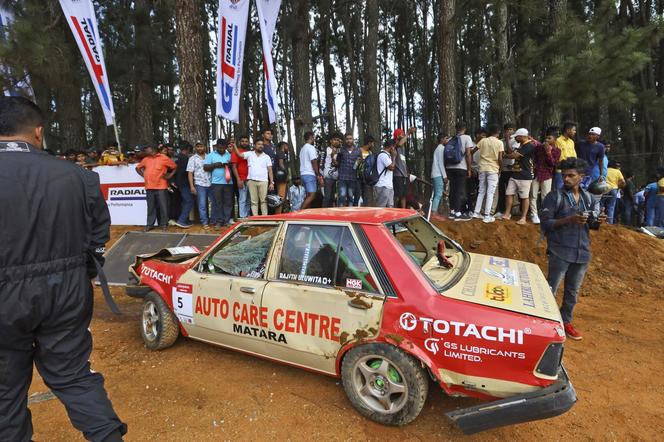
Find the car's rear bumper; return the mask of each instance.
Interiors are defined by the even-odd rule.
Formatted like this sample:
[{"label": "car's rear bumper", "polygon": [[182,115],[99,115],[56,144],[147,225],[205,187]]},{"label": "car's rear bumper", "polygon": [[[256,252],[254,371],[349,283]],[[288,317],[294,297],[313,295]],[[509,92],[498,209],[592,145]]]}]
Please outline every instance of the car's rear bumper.
[{"label": "car's rear bumper", "polygon": [[554,417],[567,412],[577,400],[576,393],[562,364],[559,371],[558,380],[553,384],[540,390],[503,399],[496,401],[446,413],[446,416],[453,420],[465,434],[470,434],[507,425]]}]

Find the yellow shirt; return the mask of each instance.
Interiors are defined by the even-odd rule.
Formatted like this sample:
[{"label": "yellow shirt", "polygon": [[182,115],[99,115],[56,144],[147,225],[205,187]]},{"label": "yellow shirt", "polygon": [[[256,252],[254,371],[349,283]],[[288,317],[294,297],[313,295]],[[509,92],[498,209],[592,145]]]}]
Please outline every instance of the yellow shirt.
[{"label": "yellow shirt", "polygon": [[620,186],[618,185],[621,181],[625,181],[622,172],[618,169],[612,168],[608,168],[607,171],[606,182],[611,189],[616,189]]},{"label": "yellow shirt", "polygon": [[660,195],[664,196],[664,178],[662,178],[657,182],[658,184],[658,195]]},{"label": "yellow shirt", "polygon": [[478,164],[480,172],[493,172],[498,173],[500,170],[500,165],[498,161],[499,153],[504,151],[504,146],[502,141],[495,137],[488,137],[483,139],[478,143],[479,153],[479,157]]},{"label": "yellow shirt", "polygon": [[575,144],[573,140],[562,135],[557,138],[556,142],[556,146],[560,149],[561,153],[559,161],[563,161],[567,158],[576,158],[577,156],[575,149]]},{"label": "yellow shirt", "polygon": [[123,154],[117,153],[117,154],[106,152],[104,153],[103,153],[101,158],[99,162],[99,164],[104,165],[111,165],[119,163],[124,161],[124,157]]}]

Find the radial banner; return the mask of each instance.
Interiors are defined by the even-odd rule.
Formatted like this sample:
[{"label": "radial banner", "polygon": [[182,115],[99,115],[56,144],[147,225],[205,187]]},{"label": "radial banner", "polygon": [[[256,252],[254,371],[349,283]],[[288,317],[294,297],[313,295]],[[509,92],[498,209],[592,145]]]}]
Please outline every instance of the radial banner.
[{"label": "radial banner", "polygon": [[278,105],[277,84],[274,72],[274,67],[272,55],[272,43],[281,4],[281,0],[257,0],[257,8],[260,26],[262,42],[264,72],[265,76],[266,98],[270,123],[274,123],[276,119]]},{"label": "radial banner", "polygon": [[98,32],[98,28],[93,5],[91,0],[59,0],[65,16],[79,48],[99,98],[107,125],[114,125],[114,110],[108,77],[103,55],[101,40]]},{"label": "radial banner", "polygon": [[242,78],[243,55],[244,51],[249,9],[249,0],[219,0],[219,10],[217,62],[217,116],[239,123],[239,114]]}]

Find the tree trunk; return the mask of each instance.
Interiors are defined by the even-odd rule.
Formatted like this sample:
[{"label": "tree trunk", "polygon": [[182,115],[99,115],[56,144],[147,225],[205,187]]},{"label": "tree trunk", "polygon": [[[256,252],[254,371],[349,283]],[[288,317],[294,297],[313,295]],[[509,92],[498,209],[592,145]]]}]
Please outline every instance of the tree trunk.
[{"label": "tree trunk", "polygon": [[[550,16],[550,27],[554,36],[560,33],[566,25],[567,18],[567,0],[549,0]],[[549,104],[546,108],[545,121],[545,126],[547,127],[560,125],[561,115],[562,115],[560,107],[553,99],[549,98]],[[558,55],[554,55],[552,61],[551,66],[553,66],[562,63],[562,56]]]},{"label": "tree trunk", "polygon": [[439,111],[442,131],[448,134],[454,134],[456,121],[456,97],[455,74],[455,23],[453,19],[455,11],[455,0],[440,0],[438,17],[439,21],[439,39],[438,43],[440,74],[440,94]]},{"label": "tree trunk", "polygon": [[304,133],[312,129],[311,94],[309,71],[310,54],[309,41],[309,21],[310,0],[293,0],[293,20],[297,21],[298,25],[294,27],[291,33],[292,45],[293,49],[292,54],[292,64],[293,78],[292,89],[294,93],[294,114],[295,136],[295,144],[304,143]]},{"label": "tree trunk", "polygon": [[492,101],[492,105],[494,121],[498,122],[514,124],[514,109],[512,93],[511,76],[511,59],[508,44],[508,10],[506,0],[501,0],[496,4],[494,20],[494,36],[496,44],[497,66],[497,75],[496,81],[498,89],[496,95]]},{"label": "tree trunk", "polygon": [[[366,123],[366,134],[371,136],[376,140],[380,140],[380,102],[378,90],[377,60],[378,40],[378,0],[367,0],[366,7],[366,18],[367,34],[365,45],[364,67],[366,86],[365,101]],[[363,139],[359,141],[363,144]]]},{"label": "tree trunk", "polygon": [[193,142],[208,139],[207,128],[205,122],[205,97],[203,51],[201,28],[203,26],[201,10],[199,3],[187,0],[176,0],[175,4],[176,14],[176,53],[180,75],[180,95],[181,99],[180,118],[180,134],[183,139]]},{"label": "tree trunk", "polygon": [[331,63],[331,33],[330,29],[332,17],[332,0],[330,0],[324,5],[321,1],[321,9],[323,9],[321,17],[322,37],[323,37],[322,46],[324,80],[325,94],[325,109],[327,113],[326,119],[327,131],[329,135],[336,130],[336,116],[334,86],[333,80],[334,68]]}]

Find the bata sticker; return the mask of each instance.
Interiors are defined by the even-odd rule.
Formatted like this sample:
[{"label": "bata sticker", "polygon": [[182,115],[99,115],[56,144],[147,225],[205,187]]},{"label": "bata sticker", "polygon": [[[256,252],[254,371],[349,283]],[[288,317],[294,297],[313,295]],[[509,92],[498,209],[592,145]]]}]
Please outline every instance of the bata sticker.
[{"label": "bata sticker", "polygon": [[357,289],[361,290],[362,288],[362,281],[358,279],[354,279],[348,278],[346,280],[346,288]]},{"label": "bata sticker", "polygon": [[203,316],[224,319],[230,319],[234,322],[233,327],[233,332],[252,336],[277,342],[287,343],[284,333],[291,333],[310,336],[333,341],[339,342],[341,327],[341,318],[316,313],[277,308],[273,310],[251,304],[246,304],[239,302],[230,302],[226,299],[200,296],[196,300],[194,313]]},{"label": "bata sticker", "polygon": [[484,293],[486,299],[506,304],[512,304],[512,300],[511,291],[509,286],[496,285],[487,282]]},{"label": "bata sticker", "polygon": [[531,333],[530,329],[523,330],[491,326],[478,326],[474,324],[455,321],[451,321],[422,317],[417,317],[413,314],[409,312],[405,312],[400,316],[399,323],[402,329],[406,331],[415,331],[421,326],[422,332],[426,334],[440,335],[440,338],[452,336],[455,337],[473,337],[479,340],[523,345],[524,341],[524,335]]},{"label": "bata sticker", "polygon": [[189,324],[194,324],[192,306],[192,285],[188,284],[182,284],[178,283],[172,290],[172,301],[174,312],[180,321]]}]

